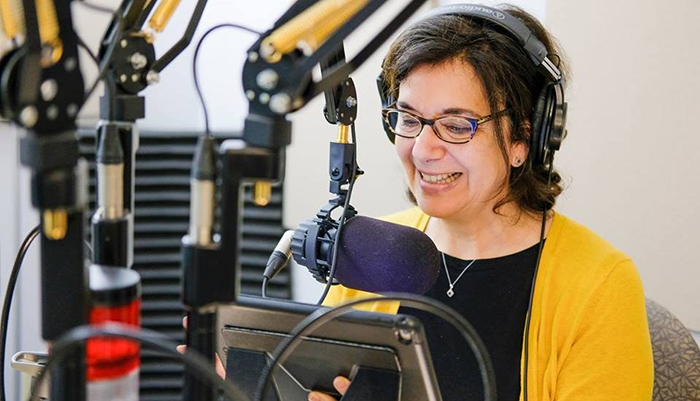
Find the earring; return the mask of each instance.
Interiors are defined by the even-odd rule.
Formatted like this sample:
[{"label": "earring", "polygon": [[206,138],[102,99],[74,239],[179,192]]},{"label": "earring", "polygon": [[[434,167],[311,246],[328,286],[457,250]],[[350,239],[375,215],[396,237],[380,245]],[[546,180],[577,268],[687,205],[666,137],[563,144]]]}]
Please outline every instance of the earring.
[{"label": "earring", "polygon": [[514,161],[514,167],[520,167],[522,163],[522,160],[520,158],[516,158]]}]

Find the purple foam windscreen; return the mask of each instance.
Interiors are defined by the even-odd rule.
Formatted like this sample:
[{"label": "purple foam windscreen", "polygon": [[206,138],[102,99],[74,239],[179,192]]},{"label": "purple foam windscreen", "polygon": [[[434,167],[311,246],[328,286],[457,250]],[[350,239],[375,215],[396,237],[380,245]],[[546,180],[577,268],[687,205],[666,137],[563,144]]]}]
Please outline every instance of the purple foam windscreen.
[{"label": "purple foam windscreen", "polygon": [[417,229],[363,216],[356,216],[346,221],[341,236],[335,278],[343,285],[350,288],[376,293],[391,292],[404,292],[416,294],[424,294],[432,287],[438,276],[441,266],[440,254],[432,240],[425,234]]}]

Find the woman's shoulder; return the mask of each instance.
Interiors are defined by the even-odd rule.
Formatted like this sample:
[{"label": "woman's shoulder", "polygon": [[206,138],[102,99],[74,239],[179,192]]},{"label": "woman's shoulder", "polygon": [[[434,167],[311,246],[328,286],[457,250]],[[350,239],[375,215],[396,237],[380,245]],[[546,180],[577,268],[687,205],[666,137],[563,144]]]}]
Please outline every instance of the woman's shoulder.
[{"label": "woman's shoulder", "polygon": [[636,277],[638,273],[630,257],[589,228],[564,215],[557,213],[555,217],[546,240],[543,256],[543,264],[551,267],[552,280],[564,283],[578,282],[582,286],[591,286],[595,287],[614,277]]},{"label": "woman's shoulder", "polygon": [[380,217],[381,220],[387,221],[393,223],[416,228],[422,230],[424,230],[430,217],[417,207],[413,207],[408,209]]},{"label": "woman's shoulder", "polygon": [[602,237],[586,226],[560,213],[556,213],[547,239],[547,243],[551,240],[553,248],[560,253],[565,253],[577,258],[593,260],[598,259],[614,261],[629,259],[627,255]]}]

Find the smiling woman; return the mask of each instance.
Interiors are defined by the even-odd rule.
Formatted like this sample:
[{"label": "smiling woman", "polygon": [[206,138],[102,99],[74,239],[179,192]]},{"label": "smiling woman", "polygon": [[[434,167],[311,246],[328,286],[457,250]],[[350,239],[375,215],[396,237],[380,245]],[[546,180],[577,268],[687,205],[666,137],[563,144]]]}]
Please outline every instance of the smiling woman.
[{"label": "smiling woman", "polygon": [[[566,105],[563,100],[564,78],[569,75],[551,36],[530,14],[511,6],[495,9],[474,5],[454,5],[437,9],[407,29],[393,43],[383,65],[385,127],[405,171],[409,192],[417,207],[385,217],[390,221],[423,230],[444,254],[441,274],[427,295],[444,302],[464,315],[474,326],[489,351],[495,367],[499,400],[650,400],[653,374],[651,348],[640,279],[632,260],[590,230],[554,211],[555,200],[561,192],[560,177],[551,164],[563,132]],[[443,400],[478,399],[483,394],[474,357],[447,324],[393,302],[373,304],[368,310],[416,315],[424,322]],[[371,294],[335,285],[325,302],[331,306]],[[331,399],[326,395],[313,392],[309,399]]]},{"label": "smiling woman", "polygon": [[[449,118],[447,122],[419,130],[424,134],[411,138],[397,136],[396,149],[405,170],[409,187],[418,204],[425,213],[434,217],[463,216],[471,220],[475,214],[490,214],[496,204],[505,194],[509,166],[505,164],[494,131],[494,121],[480,118],[491,114],[479,80],[471,66],[460,60],[452,59],[436,65],[419,65],[401,83],[397,105],[400,110],[410,110],[417,114],[443,121]],[[470,126],[468,118],[482,119],[483,123],[464,136],[469,142],[459,144],[445,143],[454,121],[464,120],[463,124]],[[511,164],[516,165],[516,159],[524,161],[528,150],[525,142],[510,142],[506,153]],[[517,209],[516,205],[508,203],[500,207],[503,215],[513,216]],[[397,125],[396,132],[399,136],[402,128]]]}]

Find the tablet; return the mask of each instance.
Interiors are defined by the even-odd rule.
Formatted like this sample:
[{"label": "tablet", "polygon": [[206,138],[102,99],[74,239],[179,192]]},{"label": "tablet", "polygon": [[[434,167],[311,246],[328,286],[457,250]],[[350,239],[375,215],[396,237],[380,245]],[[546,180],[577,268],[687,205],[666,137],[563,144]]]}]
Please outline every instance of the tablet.
[{"label": "tablet", "polygon": [[[441,400],[426,338],[420,321],[413,316],[353,311],[331,322],[304,337],[294,352],[275,374],[271,385],[274,389],[265,400],[306,400],[309,390],[319,390],[338,396],[331,382],[338,374],[353,380],[348,393],[359,391],[371,394],[362,396],[362,401],[381,400]],[[240,295],[236,304],[219,307],[217,319],[219,331],[219,351],[226,366],[227,377],[252,398],[263,369],[278,345],[297,324],[320,307],[307,304]]]}]

